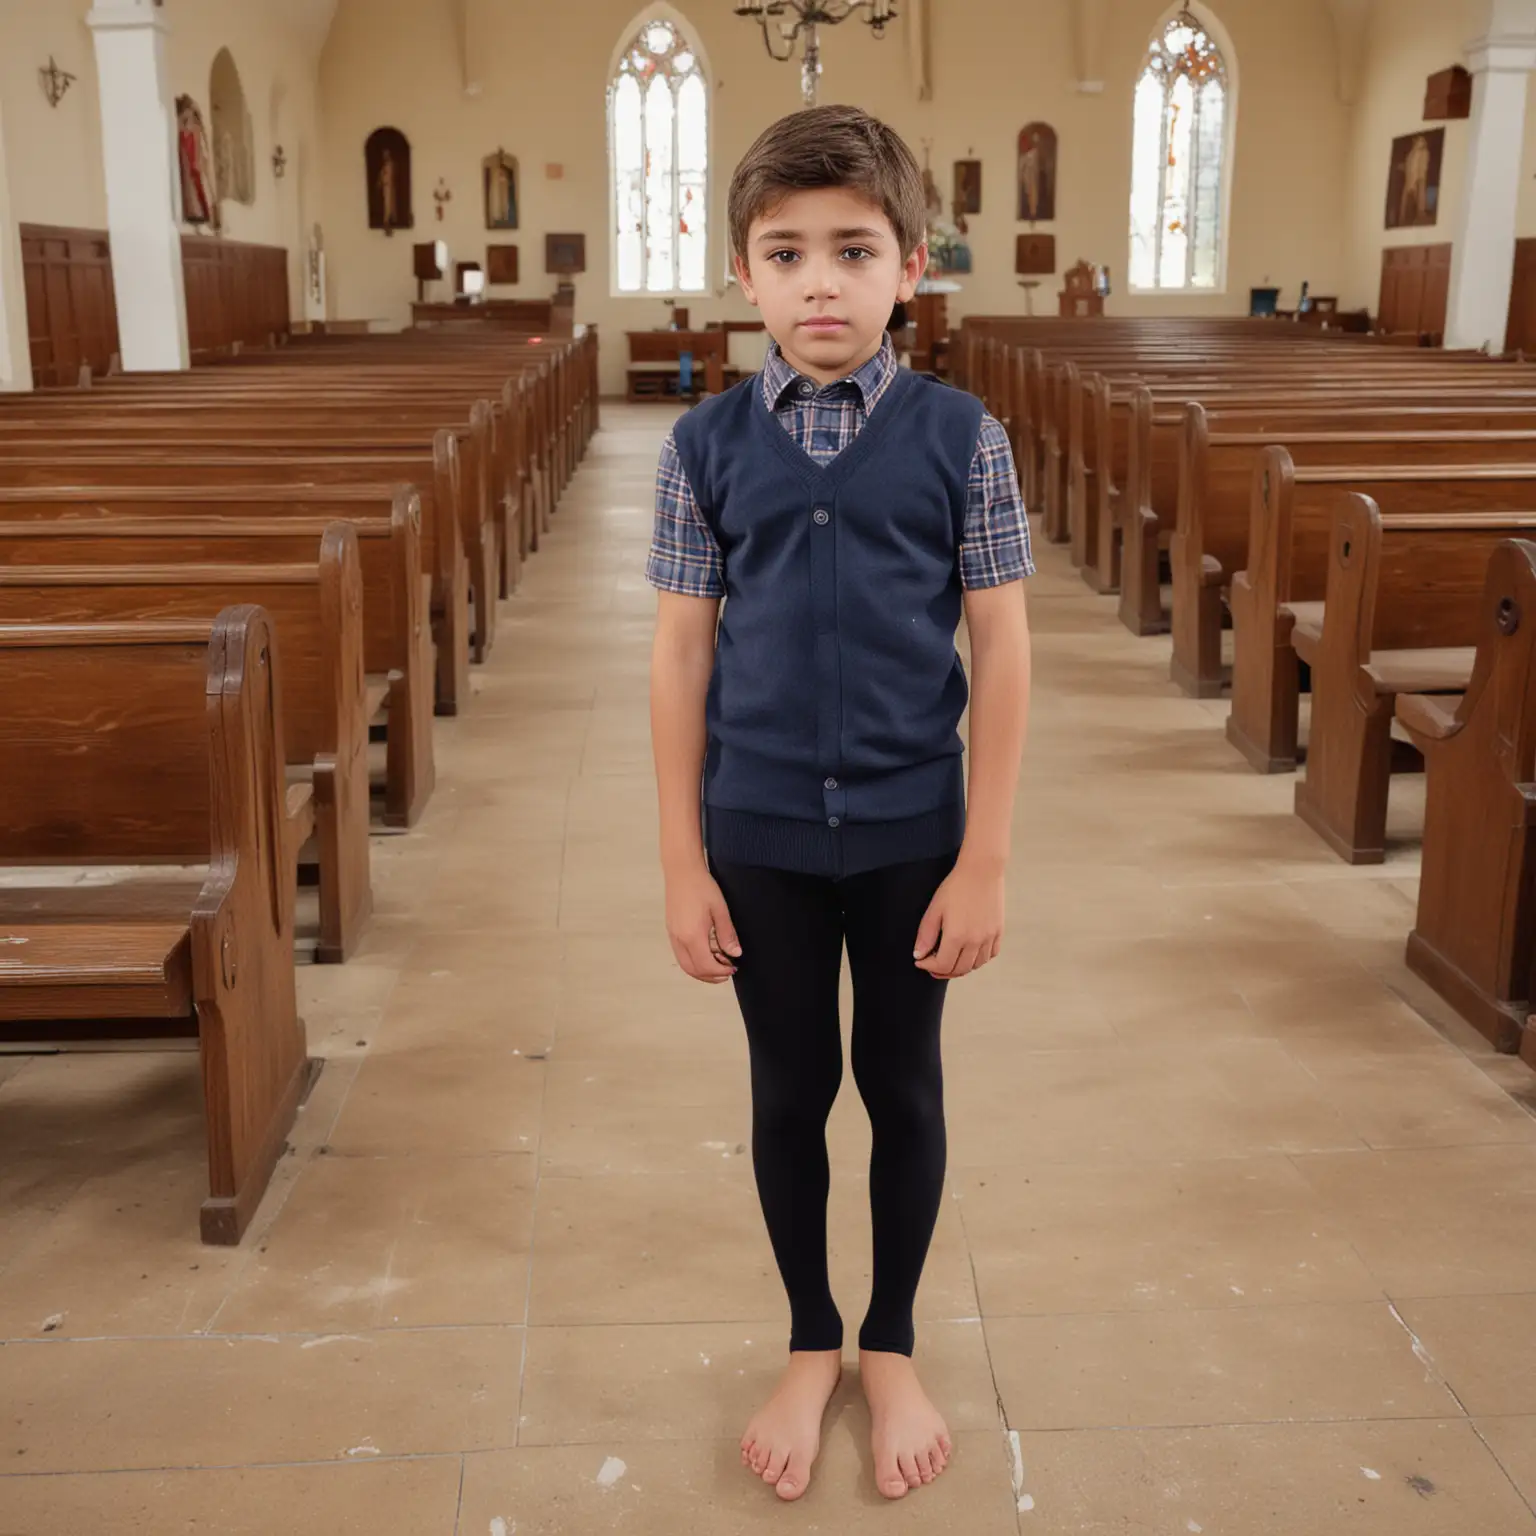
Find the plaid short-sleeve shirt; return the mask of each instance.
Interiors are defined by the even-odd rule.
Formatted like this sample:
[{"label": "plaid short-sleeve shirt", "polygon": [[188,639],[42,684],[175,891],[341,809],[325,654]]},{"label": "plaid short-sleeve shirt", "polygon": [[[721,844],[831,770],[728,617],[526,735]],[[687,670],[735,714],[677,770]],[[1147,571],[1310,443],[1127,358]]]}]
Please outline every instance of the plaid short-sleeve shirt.
[{"label": "plaid short-sleeve shirt", "polygon": [[[959,561],[962,585],[969,590],[998,586],[1033,574],[1029,528],[1006,433],[993,417],[984,414],[969,474],[966,507]],[[800,447],[818,463],[828,463],[851,444],[897,373],[898,364],[888,335],[878,353],[848,377],[823,386],[796,373],[774,344],[760,378],[765,403]],[[725,594],[722,554],[700,510],[670,432],[661,451],[657,474],[655,523],[646,576],[657,589],[686,596],[721,599]]]}]

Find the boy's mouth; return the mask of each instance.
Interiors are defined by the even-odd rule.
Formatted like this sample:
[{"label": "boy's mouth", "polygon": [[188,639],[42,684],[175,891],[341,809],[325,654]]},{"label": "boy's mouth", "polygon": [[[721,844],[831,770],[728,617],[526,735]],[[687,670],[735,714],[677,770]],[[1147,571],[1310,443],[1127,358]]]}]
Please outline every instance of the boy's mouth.
[{"label": "boy's mouth", "polygon": [[833,317],[819,316],[810,318],[801,322],[801,328],[815,333],[828,334],[846,328],[847,322]]}]

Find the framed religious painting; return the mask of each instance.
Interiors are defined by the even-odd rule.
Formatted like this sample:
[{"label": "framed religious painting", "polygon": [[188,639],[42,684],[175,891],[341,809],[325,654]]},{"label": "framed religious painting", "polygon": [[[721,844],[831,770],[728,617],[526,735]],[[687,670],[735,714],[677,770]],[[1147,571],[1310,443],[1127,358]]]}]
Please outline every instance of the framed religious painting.
[{"label": "framed religious painting", "polygon": [[1025,126],[1019,134],[1017,165],[1018,191],[1018,219],[1030,222],[1050,221],[1055,219],[1057,155],[1057,136],[1055,130],[1043,122],[1034,122]]},{"label": "framed religious painting", "polygon": [[519,248],[514,245],[488,245],[486,249],[486,265],[487,281],[493,285],[511,285],[519,282]]},{"label": "framed religious painting", "polygon": [[1385,228],[1434,226],[1438,218],[1438,205],[1445,136],[1443,127],[1402,136],[1393,141],[1390,159],[1385,220]]},{"label": "framed religious painting", "polygon": [[1015,270],[1017,275],[1054,275],[1056,268],[1055,237],[1049,234],[1021,233],[1016,236],[1016,259]]},{"label": "framed religious painting", "polygon": [[574,274],[586,272],[585,237],[583,233],[567,234],[546,234],[546,272],[554,274]]},{"label": "framed religious painting", "polygon": [[955,161],[954,166],[954,211],[958,214],[976,214],[981,212],[981,161],[973,159]]}]

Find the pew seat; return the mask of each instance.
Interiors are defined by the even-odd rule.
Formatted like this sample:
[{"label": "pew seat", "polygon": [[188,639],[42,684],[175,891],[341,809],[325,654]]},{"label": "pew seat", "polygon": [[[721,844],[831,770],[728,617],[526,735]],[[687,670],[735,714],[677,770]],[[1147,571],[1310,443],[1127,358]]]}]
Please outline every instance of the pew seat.
[{"label": "pew seat", "polygon": [[107,1015],[140,1019],[180,1019],[193,1013],[194,1001],[190,939],[186,923],[153,919],[93,923],[52,920],[41,914],[35,919],[2,919],[6,952],[0,955],[0,1015],[9,1017],[12,1011],[33,1019],[99,1018]]}]

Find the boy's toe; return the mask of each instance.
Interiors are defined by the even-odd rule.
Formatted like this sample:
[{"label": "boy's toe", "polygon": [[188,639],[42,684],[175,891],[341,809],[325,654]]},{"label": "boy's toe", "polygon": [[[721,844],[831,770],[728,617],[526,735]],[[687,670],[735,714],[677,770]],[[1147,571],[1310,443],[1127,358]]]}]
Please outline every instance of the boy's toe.
[{"label": "boy's toe", "polygon": [[907,1453],[898,1458],[898,1466],[901,1474],[905,1479],[909,1488],[921,1487],[922,1479],[919,1472],[915,1455],[911,1453]]},{"label": "boy's toe", "polygon": [[776,1485],[783,1475],[789,1458],[786,1450],[781,1447],[774,1447],[768,1458],[762,1472],[763,1480]]},{"label": "boy's toe", "polygon": [[810,1460],[798,1449],[789,1455],[783,1474],[774,1486],[781,1500],[792,1501],[800,1498],[808,1488],[810,1477]]}]

